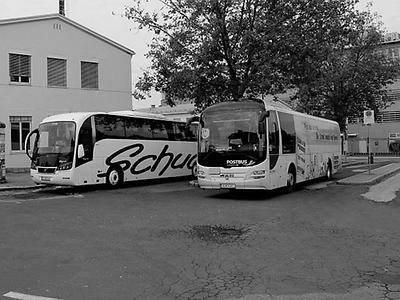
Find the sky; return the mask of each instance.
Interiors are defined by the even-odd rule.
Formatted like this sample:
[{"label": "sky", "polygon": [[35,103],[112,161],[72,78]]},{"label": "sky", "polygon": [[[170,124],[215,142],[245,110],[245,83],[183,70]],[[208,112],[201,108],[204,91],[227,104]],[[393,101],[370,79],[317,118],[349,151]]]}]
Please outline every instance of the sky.
[{"label": "sky", "polygon": [[[139,30],[136,24],[122,16],[124,12],[124,7],[134,2],[128,0],[66,0],[66,16],[74,21],[99,33],[131,49],[136,52],[132,60],[132,79],[134,84],[137,82],[138,78],[150,64],[145,55],[149,49],[148,45],[151,41],[152,35],[145,29]],[[58,0],[0,0],[0,19],[16,18],[21,17],[54,13],[58,13]],[[377,12],[381,16],[385,27],[388,32],[400,32],[400,0],[359,0],[358,9],[365,10],[367,2],[372,2],[372,11]],[[160,104],[161,96],[157,93],[153,93],[150,99],[142,101],[133,101],[133,108],[142,108]],[[160,5],[158,0],[142,1],[151,9],[155,9]]]}]

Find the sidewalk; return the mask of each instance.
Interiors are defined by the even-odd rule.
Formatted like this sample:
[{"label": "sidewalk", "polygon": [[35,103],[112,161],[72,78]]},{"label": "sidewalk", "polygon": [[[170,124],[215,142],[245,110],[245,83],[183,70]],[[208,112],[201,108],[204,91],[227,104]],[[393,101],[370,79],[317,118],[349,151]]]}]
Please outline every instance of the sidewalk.
[{"label": "sidewalk", "polygon": [[370,173],[368,170],[362,173],[357,174],[337,181],[338,184],[372,184],[392,175],[395,173],[400,171],[400,163],[390,163],[390,164],[378,168],[372,169],[371,169]]},{"label": "sidewalk", "polygon": [[37,184],[31,179],[30,174],[29,172],[23,172],[21,173],[6,173],[6,182],[2,183],[0,183],[0,191],[12,190],[19,189],[26,189],[42,187],[44,185]]}]

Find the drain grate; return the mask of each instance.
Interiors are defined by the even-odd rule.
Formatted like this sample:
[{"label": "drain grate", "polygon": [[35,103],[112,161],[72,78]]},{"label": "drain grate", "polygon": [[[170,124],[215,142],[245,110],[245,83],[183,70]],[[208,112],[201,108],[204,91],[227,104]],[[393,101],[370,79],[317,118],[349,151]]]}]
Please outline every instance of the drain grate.
[{"label": "drain grate", "polygon": [[222,243],[230,243],[244,240],[247,236],[250,229],[244,227],[240,227],[224,225],[196,225],[192,226],[188,233],[189,233],[190,237],[202,240],[207,242]]}]

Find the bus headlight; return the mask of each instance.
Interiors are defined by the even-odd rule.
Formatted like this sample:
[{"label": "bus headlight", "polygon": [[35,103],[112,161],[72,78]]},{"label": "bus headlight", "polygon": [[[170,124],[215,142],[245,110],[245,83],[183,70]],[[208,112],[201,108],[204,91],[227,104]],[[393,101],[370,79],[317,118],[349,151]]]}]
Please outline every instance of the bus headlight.
[{"label": "bus headlight", "polygon": [[59,170],[67,170],[72,168],[72,162],[63,162],[59,164],[58,169]]},{"label": "bus headlight", "polygon": [[197,173],[197,177],[200,178],[205,178],[205,172],[201,170],[198,170]]},{"label": "bus headlight", "polygon": [[264,178],[266,173],[266,171],[264,170],[255,170],[257,171],[253,171],[251,174],[251,177],[255,179],[257,179]]}]

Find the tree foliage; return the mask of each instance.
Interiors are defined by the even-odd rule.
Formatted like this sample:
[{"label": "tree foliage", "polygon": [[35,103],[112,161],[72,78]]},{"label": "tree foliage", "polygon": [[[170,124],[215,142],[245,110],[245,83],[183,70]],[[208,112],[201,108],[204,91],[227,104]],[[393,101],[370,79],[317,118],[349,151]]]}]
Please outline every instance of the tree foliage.
[{"label": "tree foliage", "polygon": [[141,97],[152,88],[164,92],[170,105],[177,99],[186,99],[193,100],[199,109],[221,101],[241,99],[245,95],[261,95],[282,92],[289,87],[297,87],[299,92],[296,99],[300,109],[339,120],[343,114],[359,109],[363,105],[369,104],[374,108],[380,107],[376,96],[381,96],[380,87],[389,81],[392,75],[371,50],[378,43],[382,33],[376,27],[370,14],[358,12],[354,7],[358,0],[159,0],[164,8],[155,14],[146,11],[142,0],[134,0],[134,5],[126,8],[126,17],[153,31],[156,35],[152,42],[148,55],[152,63],[151,67],[138,82],[136,96]]},{"label": "tree foliage", "polygon": [[344,35],[326,51],[326,55],[321,57],[310,63],[303,64],[303,68],[297,69],[298,75],[297,82],[298,92],[296,96],[297,104],[297,109],[311,114],[317,115],[338,121],[343,131],[345,125],[345,118],[351,116],[358,116],[366,109],[372,109],[377,112],[389,105],[387,91],[384,87],[392,82],[398,75],[398,62],[390,60],[381,50],[384,32],[381,28],[382,24],[378,23],[378,16],[369,11],[365,12],[356,12],[353,17],[352,24],[348,32]]}]

